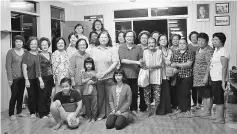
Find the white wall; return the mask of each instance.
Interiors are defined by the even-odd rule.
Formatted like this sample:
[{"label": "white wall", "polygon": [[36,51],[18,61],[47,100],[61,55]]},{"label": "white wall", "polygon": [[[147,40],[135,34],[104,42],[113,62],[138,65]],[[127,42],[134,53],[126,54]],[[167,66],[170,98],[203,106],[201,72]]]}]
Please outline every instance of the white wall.
[{"label": "white wall", "polygon": [[[236,30],[237,21],[236,20],[236,13],[237,15],[236,6],[237,2],[230,2],[230,13],[227,15],[230,15],[231,21],[231,25],[229,26],[215,26],[214,18],[215,14],[215,2],[211,1],[210,2],[206,1],[205,2],[195,1],[187,1],[158,0],[157,1],[151,0],[147,0],[144,2],[129,2],[125,3],[107,4],[102,4],[82,6],[78,6],[77,11],[75,12],[80,13],[79,19],[82,21],[84,20],[84,16],[91,15],[103,15],[104,19],[104,25],[106,29],[110,32],[112,38],[116,37],[115,36],[114,10],[127,9],[145,8],[158,7],[163,7],[184,6],[188,6],[188,10],[187,29],[188,34],[192,31],[204,32],[208,34],[210,38],[211,41],[212,37],[212,34],[216,32],[222,32],[226,34],[227,38],[226,44],[226,48],[228,49],[231,54],[231,58],[230,65],[237,65],[237,56],[236,52],[237,48],[235,43],[237,42],[236,37],[237,37]],[[197,22],[196,16],[197,12],[197,4],[203,4],[205,3],[210,4],[210,21],[202,22]],[[222,1],[218,1],[219,4]],[[210,40],[210,44],[211,46],[211,42]]]},{"label": "white wall", "polygon": [[[52,5],[66,9],[65,10],[65,20],[67,21],[71,21],[78,20],[75,16],[75,12],[76,7],[75,6],[60,2],[55,2],[43,1],[45,2],[41,2],[37,3],[37,12],[39,15],[39,17],[37,17],[37,35],[39,38],[42,37],[47,37],[51,40],[51,20],[50,5]],[[11,92],[9,87],[8,84],[5,66],[6,53],[10,50],[10,33],[5,32],[1,32],[1,83],[1,111],[8,109],[8,106]],[[11,30],[11,12],[9,7],[10,1],[11,0],[3,0],[5,1],[1,1],[1,31],[4,30]]]}]

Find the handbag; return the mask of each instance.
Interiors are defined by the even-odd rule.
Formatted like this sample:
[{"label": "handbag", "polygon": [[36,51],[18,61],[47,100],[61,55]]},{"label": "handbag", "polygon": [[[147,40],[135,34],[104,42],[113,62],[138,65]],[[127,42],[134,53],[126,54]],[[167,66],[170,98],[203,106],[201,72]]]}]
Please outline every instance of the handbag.
[{"label": "handbag", "polygon": [[141,87],[145,87],[149,85],[149,70],[141,69],[140,69],[138,77],[138,86]]},{"label": "handbag", "polygon": [[166,77],[172,77],[179,71],[175,68],[170,66],[167,66],[166,65],[165,70]]}]

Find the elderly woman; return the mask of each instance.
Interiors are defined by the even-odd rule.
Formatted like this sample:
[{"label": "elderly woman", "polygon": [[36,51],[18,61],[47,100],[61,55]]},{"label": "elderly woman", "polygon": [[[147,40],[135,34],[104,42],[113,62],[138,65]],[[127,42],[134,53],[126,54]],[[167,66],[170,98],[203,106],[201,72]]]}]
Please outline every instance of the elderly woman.
[{"label": "elderly woman", "polygon": [[66,51],[67,51],[67,53],[70,59],[72,56],[72,55],[76,53],[77,52],[77,48],[76,50],[75,46],[78,39],[78,35],[77,35],[74,33],[70,33],[68,37],[68,40],[70,44],[69,45]]},{"label": "elderly woman", "polygon": [[93,23],[92,26],[92,31],[97,32],[97,34],[100,34],[101,31],[105,31],[104,25],[103,24],[101,20],[96,19]]},{"label": "elderly woman", "polygon": [[159,115],[163,115],[168,114],[172,112],[171,104],[170,87],[170,77],[166,76],[166,67],[169,67],[171,64],[171,58],[173,54],[171,50],[171,49],[168,48],[168,37],[165,35],[160,35],[158,39],[161,52],[162,52],[163,64],[164,64],[162,70],[162,80],[160,98],[160,102],[159,106],[156,111],[156,114]]},{"label": "elderly woman", "polygon": [[22,112],[22,105],[23,97],[25,86],[25,81],[23,77],[22,69],[22,65],[21,65],[24,54],[28,51],[24,49],[25,41],[24,37],[20,35],[16,35],[13,39],[13,48],[8,51],[6,58],[6,69],[7,73],[8,83],[11,89],[11,96],[9,104],[9,112],[10,120],[12,120],[12,121],[16,119],[16,117],[14,114],[15,105],[16,105],[17,115],[19,117],[26,116],[20,112]]},{"label": "elderly woman", "polygon": [[36,118],[36,113],[38,113],[38,104],[37,106],[38,100],[38,79],[39,77],[40,87],[42,89],[44,88],[44,84],[42,79],[40,75],[39,61],[38,50],[38,38],[33,36],[31,36],[28,41],[27,44],[27,45],[30,50],[29,52],[24,55],[22,62],[22,67],[23,73],[25,80],[25,85],[27,89],[28,95],[28,108],[30,112],[30,118]]},{"label": "elderly woman", "polygon": [[78,37],[78,39],[85,39],[87,43],[88,45],[89,43],[89,41],[87,37],[83,34],[84,32],[84,28],[81,24],[77,24],[74,28],[75,32]]},{"label": "elderly woman", "polygon": [[41,90],[39,90],[39,95],[38,93],[39,99],[38,104],[39,114],[40,118],[48,118],[47,116],[50,112],[51,97],[52,89],[54,85],[54,83],[52,69],[51,54],[48,50],[51,44],[48,38],[44,37],[42,37],[39,42],[39,48],[42,50],[40,54],[39,52],[39,57],[40,71],[41,69],[40,73],[44,84],[44,88]]},{"label": "elderly woman", "polygon": [[173,53],[177,52],[179,48],[179,41],[181,38],[182,37],[178,34],[173,34],[171,37],[171,45],[170,49],[171,49]]},{"label": "elderly woman", "polygon": [[188,51],[188,46],[187,41],[185,38],[181,38],[179,42],[179,49],[172,59],[173,63],[172,62],[171,67],[177,67],[179,73],[178,73],[176,85],[177,89],[178,97],[178,106],[179,110],[174,114],[177,114],[183,112],[185,112],[185,116],[189,116],[191,115],[190,111],[191,109],[190,90],[192,86],[192,66],[194,59],[193,53],[189,50]]},{"label": "elderly woman", "polygon": [[[143,51],[147,49],[148,49],[148,38],[150,37],[150,33],[147,31],[144,30],[140,32],[138,36],[138,40],[140,41],[140,44],[137,45],[140,46],[143,50]],[[146,102],[145,104],[144,93],[144,88],[140,87],[139,88],[139,95],[140,101],[139,105],[140,103],[139,107],[140,111],[144,111],[142,112],[146,111],[147,107]],[[151,91],[152,93],[153,95],[153,91]]]},{"label": "elderly woman", "polygon": [[65,50],[66,43],[64,39],[62,37],[58,37],[55,42],[57,47],[57,50],[53,52],[52,57],[52,66],[54,81],[55,81],[56,93],[59,92],[60,87],[60,83],[61,79],[66,78],[64,77],[69,77],[69,70],[70,64],[68,55],[66,51]]},{"label": "elderly woman", "polygon": [[134,40],[136,39],[136,33],[133,31],[127,31],[125,34],[125,44],[120,45],[119,48],[119,56],[121,63],[121,67],[125,72],[125,73],[127,76],[127,84],[131,87],[132,95],[132,102],[130,108],[130,112],[131,110],[134,115],[138,116],[137,109],[138,109],[137,104],[138,86],[137,82],[139,70],[139,65],[141,65],[141,63],[143,56],[143,51],[141,47],[137,45],[134,44]]},{"label": "elderly woman", "polygon": [[106,31],[101,31],[99,35],[98,36],[96,44],[97,47],[93,47],[91,51],[90,56],[94,59],[96,71],[98,74],[97,73],[98,81],[97,85],[98,93],[98,116],[97,120],[101,120],[106,117],[108,116],[111,111],[109,105],[109,95],[111,88],[114,84],[112,77],[113,77],[113,73],[115,69],[119,62],[118,52],[112,47],[112,43],[111,38],[108,32]]},{"label": "elderly woman", "polygon": [[[221,33],[214,33],[213,36],[212,42],[215,49],[215,50],[211,59],[210,64],[210,71],[211,83],[213,98],[213,104],[216,104],[216,110],[217,108],[216,114],[216,118],[214,122],[215,123],[225,123],[224,114],[224,92],[226,89],[226,84],[228,73],[228,65],[230,57],[228,52],[224,47],[226,39],[226,38],[225,34],[220,32]],[[208,80],[206,76],[203,83],[207,83]]]},{"label": "elderly woman", "polygon": [[85,39],[79,39],[76,43],[76,49],[78,50],[70,59],[70,73],[69,71],[72,81],[72,85],[76,87],[74,88],[80,93],[82,93],[82,70],[84,70],[84,60],[89,57],[89,54],[84,51],[88,48],[88,45]]},{"label": "elderly woman", "polygon": [[[197,38],[199,33],[195,31],[192,31],[189,35],[189,40],[192,42],[188,45],[188,49],[194,53],[194,58],[196,53],[196,52],[199,46],[198,42],[198,38]],[[192,87],[192,97],[193,103],[192,107],[200,108],[201,102],[202,104],[202,100],[200,96],[197,92],[197,89],[194,87]]]},{"label": "elderly woman", "polygon": [[211,87],[207,81],[207,83],[203,83],[203,81],[204,77],[208,77],[204,75],[208,75],[208,66],[213,53],[213,49],[208,45],[209,38],[207,34],[205,33],[199,33],[198,38],[197,36],[198,40],[199,47],[196,52],[195,61],[193,71],[193,87],[195,87],[197,89],[198,93],[203,100],[204,106],[204,112],[200,115],[203,116],[209,116],[211,115],[212,99]]}]

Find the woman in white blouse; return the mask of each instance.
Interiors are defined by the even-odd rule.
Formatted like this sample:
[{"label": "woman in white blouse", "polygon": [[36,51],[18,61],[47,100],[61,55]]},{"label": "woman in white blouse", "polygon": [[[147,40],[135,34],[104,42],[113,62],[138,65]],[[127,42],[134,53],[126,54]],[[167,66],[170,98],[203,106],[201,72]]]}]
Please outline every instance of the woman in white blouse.
[{"label": "woman in white blouse", "polygon": [[[226,38],[225,34],[220,32],[221,33],[214,33],[213,36],[212,42],[215,49],[215,50],[211,59],[210,64],[210,73],[212,90],[213,98],[213,104],[217,104],[216,105],[217,110],[214,123],[218,123],[222,124],[225,123],[224,114],[224,92],[226,89],[226,84],[228,73],[228,66],[230,57],[228,52],[224,47],[226,39]],[[207,74],[203,81],[206,83],[208,82],[208,76]]]}]

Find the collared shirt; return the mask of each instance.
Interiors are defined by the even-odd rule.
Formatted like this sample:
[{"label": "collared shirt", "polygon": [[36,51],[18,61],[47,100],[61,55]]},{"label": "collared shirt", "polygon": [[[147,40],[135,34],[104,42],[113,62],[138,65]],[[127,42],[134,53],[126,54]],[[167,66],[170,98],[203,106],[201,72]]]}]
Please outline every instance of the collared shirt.
[{"label": "collared shirt", "polygon": [[51,53],[49,53],[49,55],[50,59],[48,60],[44,55],[40,53],[39,56],[39,60],[41,71],[41,76],[47,76],[52,75],[52,66],[51,57]]},{"label": "collared shirt", "polygon": [[[186,63],[188,61],[194,61],[194,56],[193,52],[192,52],[189,50],[187,50],[183,53],[180,52],[180,50],[178,50],[177,53],[175,53],[173,58],[172,59],[173,62],[184,63]],[[178,67],[178,71],[179,71],[178,75],[180,78],[184,78],[192,76],[192,66],[187,68],[182,68]]]},{"label": "collared shirt", "polygon": [[73,103],[78,102],[82,100],[80,93],[76,90],[72,90],[72,88],[69,94],[70,95],[65,95],[63,92],[63,91],[58,92],[54,97],[53,100],[54,101],[58,100],[62,103],[60,104]]},{"label": "collared shirt", "polygon": [[70,59],[70,68],[69,72],[71,77],[74,77],[75,84],[78,85],[82,85],[82,70],[86,70],[84,68],[84,60],[90,56],[88,55],[90,54],[86,53],[83,55],[82,55],[78,52],[74,54]]},{"label": "collared shirt", "polygon": [[[229,52],[223,47],[218,50],[216,48],[215,50],[212,57],[210,63],[211,61],[210,68],[210,72],[211,80],[214,81],[221,81],[222,79],[222,70],[221,57],[224,57],[228,59],[229,61],[230,57]],[[228,72],[225,79],[226,80],[227,80]]]},{"label": "collared shirt", "polygon": [[[143,58],[143,50],[140,46],[134,45],[130,50],[127,46],[127,44],[121,44],[119,47],[119,55],[120,61],[123,59],[133,60],[134,61],[138,61]],[[121,68],[124,70],[127,77],[128,78],[137,78],[138,76],[139,70],[139,68],[140,70],[139,65],[131,64],[127,64],[121,63]]]},{"label": "collared shirt", "polygon": [[[84,84],[83,85],[83,95],[97,95],[97,93],[96,84],[88,84],[88,82]],[[89,72],[83,72],[82,75],[82,79],[83,79],[92,78],[90,79],[94,82],[98,82],[97,81],[96,77],[93,77],[96,75],[96,71],[93,71]],[[89,94],[89,88],[92,88],[92,90]]]},{"label": "collared shirt", "polygon": [[[106,48],[99,46],[95,47],[92,47],[90,55],[93,59],[95,63],[95,68],[97,73],[102,73],[106,72],[111,65],[115,62],[119,62],[119,58],[118,53],[115,48],[111,47],[104,47]],[[103,79],[108,79],[113,77],[114,69],[113,71],[106,75]]]},{"label": "collared shirt", "polygon": [[70,43],[69,46],[66,51],[68,55],[69,59],[77,52],[79,51],[74,47],[70,46],[72,45]]},{"label": "collared shirt", "polygon": [[193,86],[197,87],[198,86],[205,86],[204,82],[203,84],[203,79],[205,75],[213,53],[213,48],[208,45],[208,47],[207,45],[204,49],[203,48],[201,52],[199,52],[200,48],[198,49],[197,49],[196,53],[194,66],[193,71]]}]

